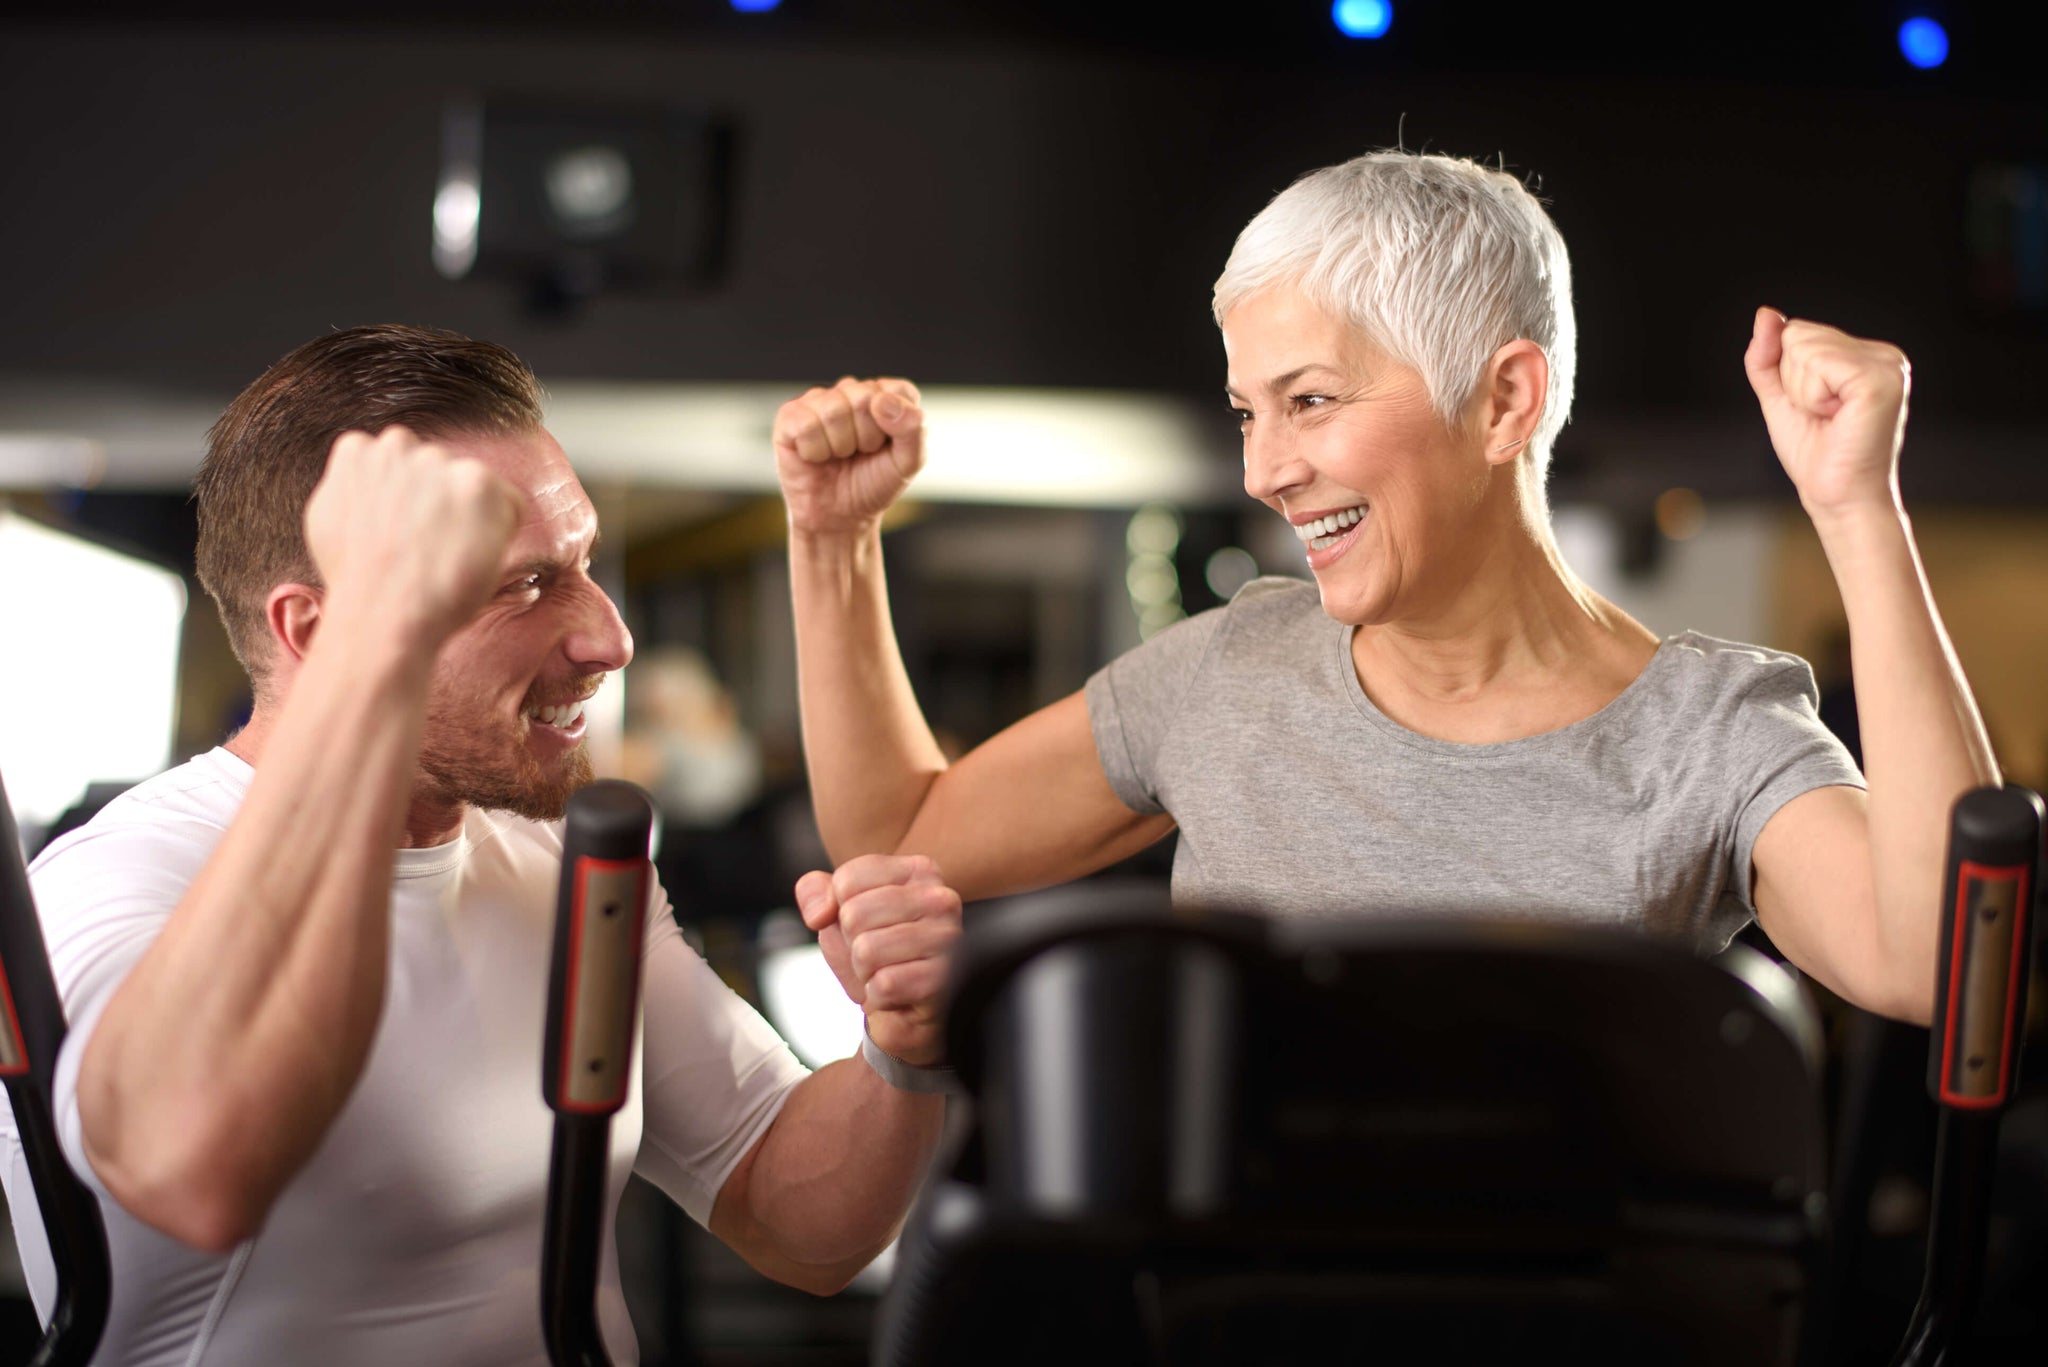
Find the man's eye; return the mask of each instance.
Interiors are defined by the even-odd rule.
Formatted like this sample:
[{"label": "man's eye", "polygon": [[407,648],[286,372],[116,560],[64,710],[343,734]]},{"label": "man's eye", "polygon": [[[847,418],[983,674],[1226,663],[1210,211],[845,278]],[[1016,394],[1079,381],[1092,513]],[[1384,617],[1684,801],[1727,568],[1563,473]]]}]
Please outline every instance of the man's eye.
[{"label": "man's eye", "polygon": [[513,593],[530,592],[538,589],[541,584],[541,576],[534,574],[520,578],[508,585],[505,591]]}]

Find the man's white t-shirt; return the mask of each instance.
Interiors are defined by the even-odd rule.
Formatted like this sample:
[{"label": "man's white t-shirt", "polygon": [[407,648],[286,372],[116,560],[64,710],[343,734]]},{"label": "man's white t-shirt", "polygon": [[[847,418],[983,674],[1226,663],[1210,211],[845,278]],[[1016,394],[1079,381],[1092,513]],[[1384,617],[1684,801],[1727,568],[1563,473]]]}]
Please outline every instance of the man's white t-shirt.
[{"label": "man's white t-shirt", "polygon": [[[394,851],[391,958],[382,1016],[363,1076],[315,1154],[281,1194],[260,1233],[225,1256],[199,1253],[138,1222],[112,1201],[85,1158],[75,1091],[80,1058],[102,1011],[207,860],[241,804],[254,770],[221,748],[134,788],[36,859],[29,876],[70,1028],[53,1081],[57,1125],[70,1164],[100,1197],[113,1263],[112,1305],[99,1367],[197,1367],[201,1364],[543,1365],[538,1278],[552,1122],[539,1087],[562,827],[473,809],[456,841],[433,848]],[[768,1127],[805,1070],[771,1028],[688,947],[656,888],[645,935],[642,1025],[629,1101],[613,1122],[598,1313],[615,1360],[638,1360],[615,1263],[611,1220],[630,1170],[656,1183],[702,1224],[725,1178]],[[37,1311],[47,1318],[56,1286],[13,1116],[0,1100],[0,1170]]]}]

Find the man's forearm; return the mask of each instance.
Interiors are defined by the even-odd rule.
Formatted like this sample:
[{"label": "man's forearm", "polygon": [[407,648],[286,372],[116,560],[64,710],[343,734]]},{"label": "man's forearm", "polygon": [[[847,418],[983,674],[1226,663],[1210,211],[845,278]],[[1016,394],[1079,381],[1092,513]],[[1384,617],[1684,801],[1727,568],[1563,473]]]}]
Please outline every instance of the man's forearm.
[{"label": "man's forearm", "polygon": [[804,741],[817,820],[827,848],[835,861],[896,849],[946,762],[919,708],[902,661],[889,613],[878,522],[862,532],[835,535],[791,531],[790,556]]},{"label": "man's forearm", "polygon": [[837,1290],[895,1237],[936,1148],[945,1116],[942,1097],[900,1091],[883,1082],[865,1062],[856,1057],[826,1066],[798,1084],[765,1137],[720,1194],[712,1229],[766,1273],[815,1291]]},{"label": "man's forearm", "polygon": [[333,619],[322,628],[328,637],[308,658],[269,735],[247,798],[213,856],[108,1006],[88,1046],[78,1082],[86,1151],[110,1190],[139,1218],[197,1247],[225,1248],[254,1232],[276,1193],[310,1155],[357,1081],[377,1025],[386,977],[391,859],[404,824],[433,652],[409,651]]},{"label": "man's forearm", "polygon": [[1916,998],[1932,987],[1937,915],[1950,809],[1969,788],[1999,782],[1999,773],[1980,715],[1934,605],[1905,513],[1896,507],[1871,506],[1815,520],[1848,614],[1854,680],[1869,794],[1870,839],[1880,919],[1890,956],[1898,966],[1901,990]]}]

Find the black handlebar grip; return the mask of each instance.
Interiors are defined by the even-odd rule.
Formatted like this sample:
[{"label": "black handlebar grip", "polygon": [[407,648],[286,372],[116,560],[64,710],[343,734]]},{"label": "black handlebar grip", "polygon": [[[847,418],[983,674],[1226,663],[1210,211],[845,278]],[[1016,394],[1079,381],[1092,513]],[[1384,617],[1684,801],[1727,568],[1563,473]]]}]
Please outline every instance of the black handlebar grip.
[{"label": "black handlebar grip", "polygon": [[63,1156],[54,1119],[51,1093],[57,1055],[66,1033],[66,1024],[19,849],[19,837],[4,787],[0,785],[0,1083],[4,1083],[57,1275],[56,1296],[43,1337],[28,1367],[80,1367],[90,1361],[103,1333],[111,1296],[107,1243],[97,1200],[76,1178]]},{"label": "black handlebar grip", "polygon": [[1967,792],[1954,807],[1944,885],[1939,967],[1928,1073],[1929,1094],[1941,1105],[1969,1110],[1995,1109],[2005,1103],[2016,1084],[2031,940],[2030,914],[2043,831],[2043,800],[2027,789],[1986,787]]},{"label": "black handlebar grip", "polygon": [[594,1116],[614,1114],[626,1098],[639,983],[644,918],[652,876],[648,856],[654,811],[647,795],[630,783],[604,779],[576,793],[568,803],[551,970],[543,1071],[543,1098],[558,1114]]},{"label": "black handlebar grip", "polygon": [[18,832],[2,786],[0,789],[0,891],[0,1077],[33,1077],[47,1091],[54,1074],[57,1053],[64,1036],[64,1018],[19,851]]}]

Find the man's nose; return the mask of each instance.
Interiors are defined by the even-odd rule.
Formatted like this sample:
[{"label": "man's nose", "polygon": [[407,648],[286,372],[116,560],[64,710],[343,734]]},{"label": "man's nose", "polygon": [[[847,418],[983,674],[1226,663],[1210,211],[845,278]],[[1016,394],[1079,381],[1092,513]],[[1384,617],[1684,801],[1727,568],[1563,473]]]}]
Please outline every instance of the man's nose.
[{"label": "man's nose", "polygon": [[594,581],[585,584],[572,630],[564,643],[565,652],[582,672],[601,673],[623,669],[633,657],[634,643],[631,635],[611,598]]}]

